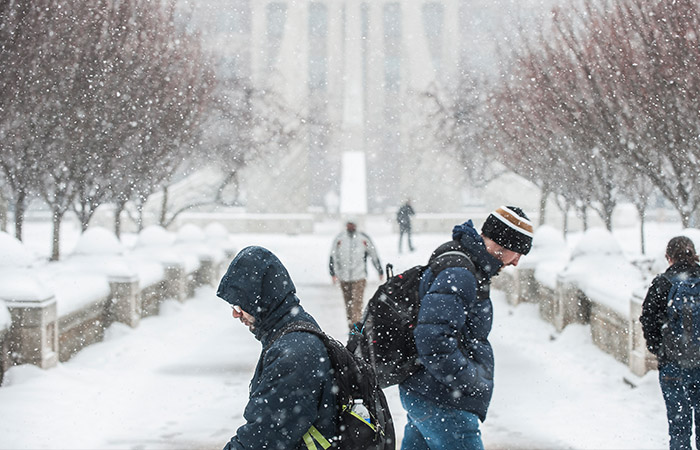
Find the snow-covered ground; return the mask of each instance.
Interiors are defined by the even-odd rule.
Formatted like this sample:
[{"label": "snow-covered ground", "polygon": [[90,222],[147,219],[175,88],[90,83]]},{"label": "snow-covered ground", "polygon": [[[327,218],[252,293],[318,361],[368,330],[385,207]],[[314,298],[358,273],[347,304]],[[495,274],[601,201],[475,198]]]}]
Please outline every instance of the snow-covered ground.
[{"label": "snow-covered ground", "polygon": [[[0,449],[220,449],[241,423],[248,387],[261,347],[244,326],[231,318],[229,305],[216,297],[214,286],[199,289],[195,297],[182,304],[170,300],[163,305],[160,316],[145,318],[135,330],[118,323],[108,328],[104,342],[86,348],[72,359],[49,371],[23,365],[10,369],[0,390]],[[638,379],[623,365],[593,346],[587,326],[571,325],[560,334],[539,318],[536,305],[527,304],[514,307],[507,304],[501,292],[494,292],[495,319],[491,337],[496,357],[495,395],[486,421],[481,428],[487,449],[573,448],[580,449],[651,449],[667,447],[665,411],[655,371]],[[288,267],[302,303],[331,335],[345,341],[346,327],[340,289],[332,285],[326,269],[332,236],[341,229],[338,223],[320,223],[313,235],[235,235],[238,248],[254,244],[272,249]],[[397,237],[385,222],[369,222],[366,229],[376,242],[383,263],[393,262],[397,271],[424,262],[434,247],[449,238],[449,233],[415,235],[416,253],[397,254]],[[48,228],[28,224],[25,243],[36,252],[45,252],[48,245]],[[680,227],[649,227],[651,251],[656,253]],[[400,437],[405,420],[395,388],[386,390]],[[635,253],[638,230],[618,230],[620,245],[630,254]],[[70,249],[76,237],[67,226],[65,248]],[[365,296],[369,296],[379,282],[373,272]]]}]

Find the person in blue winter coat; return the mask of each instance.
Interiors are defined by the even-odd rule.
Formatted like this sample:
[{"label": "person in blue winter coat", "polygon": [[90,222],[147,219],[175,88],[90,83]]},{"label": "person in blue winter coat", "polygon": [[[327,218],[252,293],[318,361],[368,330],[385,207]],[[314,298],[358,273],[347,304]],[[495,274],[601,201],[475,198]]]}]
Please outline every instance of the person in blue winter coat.
[{"label": "person in blue winter coat", "polygon": [[478,423],[485,420],[493,389],[494,371],[494,355],[488,339],[492,324],[493,307],[489,295],[490,280],[505,266],[518,264],[520,257],[531,251],[533,226],[523,211],[515,206],[497,208],[488,216],[479,235],[471,220],[454,227],[451,240],[434,251],[431,260],[439,254],[456,251],[465,254],[475,266],[474,274],[465,267],[449,267],[434,274],[430,268],[426,270],[419,287],[421,301],[417,324],[414,333],[418,357],[423,367],[399,385],[401,401],[407,413],[407,422],[402,443],[401,450],[431,450],[484,449]]},{"label": "person in blue winter coat", "polygon": [[240,426],[223,450],[248,450],[259,449],[284,450],[316,448],[314,443],[322,436],[329,440],[335,433],[337,410],[329,355],[322,341],[316,336],[307,332],[294,331],[277,338],[277,333],[291,322],[304,321],[319,327],[313,317],[303,309],[296,295],[296,289],[287,270],[278,258],[266,248],[253,246],[241,250],[231,263],[218,288],[217,295],[233,307],[232,315],[246,325],[264,348],[250,384],[249,400],[243,414],[246,423]]}]

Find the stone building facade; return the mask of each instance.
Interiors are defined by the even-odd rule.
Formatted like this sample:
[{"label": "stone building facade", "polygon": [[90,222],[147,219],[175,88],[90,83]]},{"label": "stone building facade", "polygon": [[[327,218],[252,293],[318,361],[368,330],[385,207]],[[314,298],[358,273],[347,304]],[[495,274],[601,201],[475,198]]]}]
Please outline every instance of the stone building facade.
[{"label": "stone building facade", "polygon": [[473,191],[466,188],[462,169],[457,160],[440,147],[424,125],[428,120],[424,92],[431,91],[448,95],[466,71],[495,71],[495,33],[502,25],[504,8],[524,8],[518,1],[413,0],[189,0],[193,21],[201,27],[208,45],[217,55],[220,70],[251,79],[255,86],[272,88],[293,109],[309,119],[303,139],[287,152],[260,160],[245,170],[241,179],[247,210],[251,212],[277,213],[332,209],[335,199],[339,198],[342,153],[359,150],[365,154],[368,213],[393,210],[408,196],[421,212],[455,211]]}]

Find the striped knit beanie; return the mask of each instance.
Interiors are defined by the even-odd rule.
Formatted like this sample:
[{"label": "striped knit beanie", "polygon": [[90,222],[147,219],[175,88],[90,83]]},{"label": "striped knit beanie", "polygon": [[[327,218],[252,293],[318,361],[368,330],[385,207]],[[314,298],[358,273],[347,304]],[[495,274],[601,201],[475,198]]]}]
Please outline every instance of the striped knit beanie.
[{"label": "striped knit beanie", "polygon": [[533,231],[533,226],[526,214],[520,208],[512,206],[502,206],[491,213],[487,218],[482,227],[482,234],[507,249],[524,255],[528,253],[532,247]]}]

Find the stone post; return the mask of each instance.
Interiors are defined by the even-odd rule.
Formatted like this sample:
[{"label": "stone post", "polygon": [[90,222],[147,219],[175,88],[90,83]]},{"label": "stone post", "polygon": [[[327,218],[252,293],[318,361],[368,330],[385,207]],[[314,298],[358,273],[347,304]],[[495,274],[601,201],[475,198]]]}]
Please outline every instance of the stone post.
[{"label": "stone post", "polygon": [[9,331],[5,329],[0,329],[0,386],[2,384],[4,373],[10,366],[10,361],[9,338],[8,340]]},{"label": "stone post", "polygon": [[12,319],[9,334],[9,348],[12,364],[31,364],[36,365],[44,369],[56,366],[58,359],[58,325],[56,300],[51,292],[46,295],[35,299],[27,299],[5,302]]},{"label": "stone post", "polygon": [[217,275],[217,265],[212,257],[207,255],[201,255],[200,258],[200,266],[196,273],[195,280],[196,286],[214,285]]},{"label": "stone post", "polygon": [[552,289],[539,283],[537,290],[537,296],[539,308],[538,308],[540,317],[547,322],[551,324],[555,324],[555,319],[558,301],[558,295],[556,289]]},{"label": "stone post", "polygon": [[142,313],[142,308],[140,291],[139,286],[139,280],[137,276],[130,276],[128,277],[110,277],[109,282],[111,297],[111,304],[109,310],[110,322],[114,321],[126,324],[133,328],[138,326]]},{"label": "stone post", "polygon": [[517,288],[516,286],[518,274],[514,271],[509,270],[507,271],[503,271],[496,277],[492,278],[491,285],[491,289],[495,289],[503,291],[506,296],[507,302],[511,305],[515,305],[518,303],[513,300],[517,298]]},{"label": "stone post", "polygon": [[591,306],[590,302],[583,292],[574,284],[569,281],[562,280],[561,277],[557,279],[556,300],[554,307],[554,325],[557,331],[562,331],[568,324],[575,323],[580,323],[584,324],[589,323]]},{"label": "stone post", "polygon": [[187,275],[183,263],[169,262],[165,268],[165,278],[163,282],[163,299],[171,298],[183,303],[187,297]]},{"label": "stone post", "polygon": [[642,376],[651,370],[657,370],[657,362],[656,357],[647,350],[641,324],[639,318],[641,314],[643,299],[640,293],[635,292],[630,300],[630,318],[628,342],[629,342],[629,367],[632,373],[638,376]]},{"label": "stone post", "polygon": [[537,302],[538,298],[537,294],[538,288],[538,284],[535,278],[535,267],[520,267],[516,269],[517,293],[514,300],[516,304],[522,302]]}]

